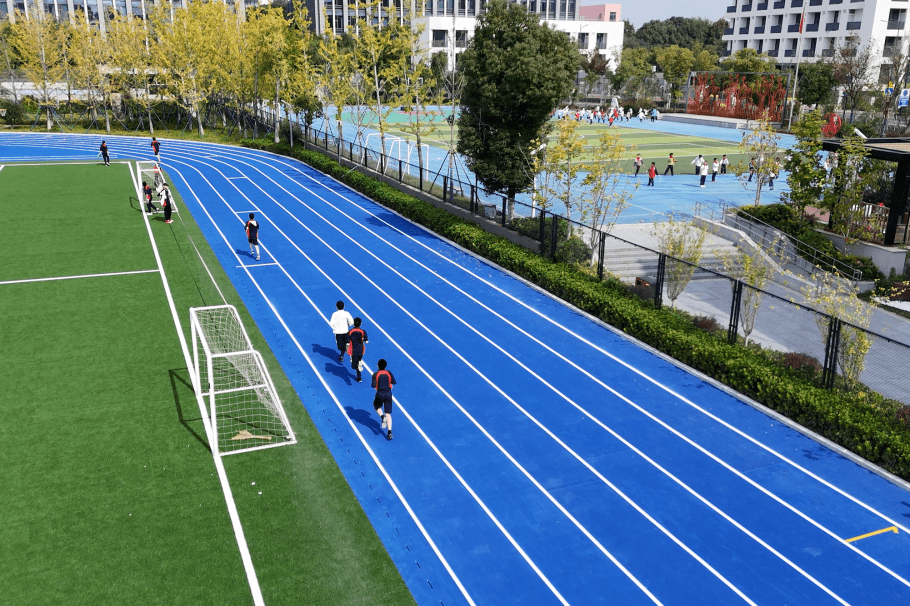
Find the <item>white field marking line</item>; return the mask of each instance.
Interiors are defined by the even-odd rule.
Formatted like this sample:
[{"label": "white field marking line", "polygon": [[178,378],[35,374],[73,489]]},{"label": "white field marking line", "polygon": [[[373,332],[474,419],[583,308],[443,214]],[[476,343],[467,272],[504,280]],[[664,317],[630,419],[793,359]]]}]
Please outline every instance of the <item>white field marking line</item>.
[{"label": "white field marking line", "polygon": [[[467,482],[454,468],[414,420],[403,408],[402,412],[406,414],[422,436],[451,472],[483,510],[526,562],[557,598],[563,604],[568,605],[568,603],[543,572],[521,547],[515,539],[502,524],[492,511],[487,506],[479,496]],[[353,302],[354,300],[316,264],[299,248],[293,240],[289,237],[272,221],[271,221],[266,213],[262,213],[262,217],[271,223],[276,230],[318,270],[346,297]],[[309,297],[308,298],[298,284],[282,266],[282,270],[288,278],[307,299],[317,312],[325,319],[328,325],[328,319],[324,317]],[[392,339],[390,335],[374,322],[373,322],[390,340],[393,343],[400,348],[404,354],[416,364],[416,362]],[[199,163],[205,165],[220,173],[218,169],[213,166],[203,162]],[[452,399],[434,380],[433,382],[451,399]],[[650,595],[643,585],[639,585],[641,589]],[[241,196],[247,198],[243,192],[237,189]],[[363,312],[366,317],[372,322],[372,318],[367,314]],[[429,377],[429,376],[418,364],[417,366]],[[263,192],[266,196],[271,197],[267,193]],[[653,598],[658,605],[660,602]],[[227,207],[227,202],[222,199]],[[208,182],[204,176],[202,177]],[[280,205],[276,200],[276,204]],[[334,250],[328,247],[330,250]],[[401,407],[400,401],[399,406]]]},{"label": "white field marking line", "polygon": [[[625,569],[599,541],[576,519],[466,410],[386,331],[364,311],[363,313],[445,396],[516,466],[580,531],[649,596],[656,600],[644,586]],[[650,522],[657,527],[732,590],[750,604],[755,604],[708,564],[646,512],[545,427],[468,362],[438,337],[434,337],[497,391],[569,452]],[[412,314],[330,246],[283,206],[272,198],[275,203],[323,244],[362,276],[416,322],[420,323]],[[352,302],[355,300],[339,286],[292,241],[267,215],[263,216],[318,270]],[[276,185],[302,204],[305,204],[276,183]],[[409,420],[416,425],[415,421],[409,416]],[[435,451],[435,446],[426,438],[431,445]],[[267,192],[262,193],[271,198]],[[323,199],[314,193],[315,197]],[[289,279],[296,284],[288,274]]]},{"label": "white field marking line", "polygon": [[[260,263],[248,265],[238,265],[235,267],[240,268],[250,268],[279,265],[275,262],[271,262],[269,263]],[[263,248],[265,248],[263,244]]]},{"label": "white field marking line", "polygon": [[[906,585],[910,586],[909,582],[894,572],[794,506],[788,503],[683,434],[641,407],[570,360],[435,272],[355,220],[342,210],[308,189],[303,188],[320,200],[394,250],[468,298],[501,320],[558,357],[634,408],[772,499],[823,532],[854,551],[868,561]],[[650,464],[663,473],[738,529],[757,542],[801,574],[837,599],[828,589],[797,565],[743,526],[654,460],[555,387],[466,321],[450,310],[335,224],[298,199],[300,203],[411,286],[502,353],[599,426],[623,443]],[[541,427],[578,460],[612,488],[610,484],[583,458],[557,438],[531,415],[458,354],[442,339],[428,330],[431,335],[463,361],[526,416]],[[425,327],[416,317],[410,316],[419,324]]]},{"label": "white field marking line", "polygon": [[[213,452],[213,458],[222,488],[251,593],[256,606],[264,606],[264,601],[242,527],[223,464],[219,456]],[[185,361],[188,369],[193,368],[192,362],[179,318],[148,217],[143,214],[143,219],[145,223],[156,260]],[[196,393],[196,398],[208,439],[212,444],[214,433],[209,421],[204,403],[201,396],[202,390],[192,372],[190,372]],[[140,192],[139,176],[138,171],[134,176],[131,164],[130,170],[138,196]]]},{"label": "white field marking line", "polygon": [[233,211],[235,215],[236,214],[247,214],[251,212],[255,213],[256,212],[260,212],[258,208],[257,208],[253,210],[251,210]]},{"label": "white field marking line", "polygon": [[[514,357],[477,330],[472,326],[439,302],[381,259],[334,224],[300,200],[294,197],[300,203],[329,225],[351,240],[354,244],[362,249],[369,255],[373,257],[406,282],[452,316],[491,344],[571,405],[577,409],[632,450],[651,465],[671,479],[692,495],[730,523],[802,575],[811,582],[840,602],[846,604],[846,603],[819,581],[785,556],[758,537],[693,489],[680,479],[649,457],[643,452],[598,419]],[[642,515],[663,532],[689,554],[746,601],[752,602],[718,572],[674,535],[648,514],[617,487],[608,480],[589,463],[559,438],[487,377],[479,371],[442,339],[431,331],[412,314],[350,263],[349,264],[369,282],[400,308],[418,324],[426,329],[429,334],[439,342],[499,393],[518,410],[539,427],[605,484],[625,500]],[[516,466],[524,472],[524,470],[517,462],[513,460],[510,454],[500,447],[498,443],[473,418],[470,414],[466,411],[450,396],[440,388],[452,401],[491,441],[499,447],[508,458],[514,462]],[[735,473],[731,467],[718,459],[683,436],[679,434],[683,439],[704,452]],[[595,379],[600,384],[637,409],[642,410],[629,400]],[[446,280],[402,252],[405,257],[410,259],[438,278],[446,282]],[[277,205],[283,209],[296,221],[312,233],[307,226],[276,201]],[[307,189],[313,195],[335,209],[331,203]],[[314,235],[326,246],[344,260],[348,262],[320,238]],[[349,219],[351,219],[347,214],[336,208],[338,212]],[[466,295],[483,307],[489,309],[474,298]],[[840,537],[829,532],[831,536],[840,541]],[[377,239],[385,242],[384,238],[374,235]],[[401,253],[396,247],[386,242],[392,248]],[[396,343],[406,356],[411,357]],[[536,484],[534,478],[528,475],[529,479]],[[777,499],[782,504],[789,507],[787,504]],[[511,322],[505,321],[510,325],[514,326]],[[428,378],[433,379],[424,371]],[[818,526],[824,531],[824,527]]]},{"label": "white field marking line", "polygon": [[[253,276],[247,271],[248,276],[288,335],[329,394],[348,424],[377,466],[438,558],[465,598],[471,606],[476,606],[470,595],[433,540],[415,512],[373,450],[359,431],[336,396],[303,348],[274,305],[266,295]],[[233,250],[229,241],[208,211],[206,207],[179,170],[175,167],[174,172],[180,175],[190,192],[228,247]],[[199,173],[201,178],[210,186],[215,194],[227,205],[226,201],[199,170],[185,162],[177,162],[185,165]],[[308,302],[315,308],[315,304],[307,295],[303,293]],[[298,289],[303,292],[295,282],[291,280]]]},{"label": "white field marking line", "polygon": [[[684,396],[613,354],[589,341],[486,279],[402,231],[357,202],[351,200],[340,193],[320,183],[294,165],[279,161],[278,163],[293,168],[327,191],[332,193],[398,232],[408,239],[477,280],[485,284],[560,329],[652,383],[694,409],[773,455],[830,489],[884,520],[910,534],[910,529],[812,472],[782,454],[696,404]],[[469,255],[479,260],[477,256],[456,244],[450,243]],[[558,298],[541,290],[540,293],[558,302]],[[342,188],[350,188],[336,180]],[[442,241],[449,241],[439,236]]]},{"label": "white field marking line", "polygon": [[160,269],[151,269],[147,270],[142,270],[118,272],[92,274],[65,276],[15,280],[0,282],[0,285],[52,281],[88,278],[142,274],[151,273],[158,273]]}]

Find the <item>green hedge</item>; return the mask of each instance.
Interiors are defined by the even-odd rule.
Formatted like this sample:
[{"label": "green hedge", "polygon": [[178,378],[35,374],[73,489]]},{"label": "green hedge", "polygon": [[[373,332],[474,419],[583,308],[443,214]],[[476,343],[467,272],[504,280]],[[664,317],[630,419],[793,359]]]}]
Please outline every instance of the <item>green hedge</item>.
[{"label": "green hedge", "polygon": [[824,389],[813,384],[799,370],[782,367],[763,351],[730,344],[698,328],[672,309],[659,309],[633,295],[619,282],[601,282],[580,268],[551,262],[500,237],[487,233],[477,226],[371,178],[345,168],[323,154],[298,147],[245,140],[245,146],[296,158],[352,187],[364,195],[530,281],[569,303],[801,424],[903,478],[910,480],[910,428],[895,417],[893,407],[878,395],[866,393],[847,394]]}]

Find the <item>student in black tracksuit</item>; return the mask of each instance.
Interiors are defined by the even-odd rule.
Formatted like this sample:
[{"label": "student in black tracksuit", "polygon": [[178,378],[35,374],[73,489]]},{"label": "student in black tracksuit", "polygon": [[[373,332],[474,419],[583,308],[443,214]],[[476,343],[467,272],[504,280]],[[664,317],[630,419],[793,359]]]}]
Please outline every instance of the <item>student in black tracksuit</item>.
[{"label": "student in black tracksuit", "polygon": [[155,137],[152,137],[151,147],[158,163],[160,164],[160,144]]},{"label": "student in black tracksuit", "polygon": [[258,261],[260,258],[258,236],[259,225],[255,218],[255,213],[249,213],[249,219],[245,224],[245,228],[250,249],[250,255]]},{"label": "student in black tracksuit", "polygon": [[171,215],[172,211],[172,204],[171,195],[169,189],[168,184],[164,183],[162,189],[162,193],[161,204],[164,210],[164,218],[166,223],[172,223]]},{"label": "student in black tracksuit", "polygon": [[379,359],[377,362],[377,372],[373,374],[371,385],[376,389],[376,393],[373,404],[374,408],[381,418],[383,428],[387,428],[387,439],[392,441],[392,417],[391,417],[393,401],[392,392],[392,386],[396,384],[395,378],[390,371],[386,370],[387,364],[386,359]]},{"label": "student in black tracksuit", "polygon": [[362,359],[365,352],[365,345],[368,341],[367,333],[361,327],[362,322],[361,318],[357,317],[354,320],[354,326],[348,331],[348,352],[351,357],[351,366],[356,372],[356,382],[362,382]]},{"label": "student in black tracksuit", "polygon": [[103,161],[106,166],[109,166],[110,160],[107,146],[105,141],[103,140],[100,147],[101,156]]},{"label": "student in black tracksuit", "polygon": [[153,204],[152,199],[152,189],[146,182],[142,182],[143,193],[143,197],[146,202],[146,209],[149,214],[151,214],[158,211],[158,208]]}]

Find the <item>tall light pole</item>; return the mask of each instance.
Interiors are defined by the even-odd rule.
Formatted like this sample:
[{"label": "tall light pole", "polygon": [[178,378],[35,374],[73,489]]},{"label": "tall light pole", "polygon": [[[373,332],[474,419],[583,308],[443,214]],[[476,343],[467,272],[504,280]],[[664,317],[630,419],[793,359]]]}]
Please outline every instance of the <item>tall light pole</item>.
[{"label": "tall light pole", "polygon": [[790,131],[792,126],[793,115],[797,101],[796,99],[796,95],[798,84],[798,78],[802,52],[803,30],[804,26],[807,3],[804,3],[802,13],[799,24],[799,35],[797,49],[797,61],[794,78],[793,95],[793,101],[792,101],[787,130]]}]

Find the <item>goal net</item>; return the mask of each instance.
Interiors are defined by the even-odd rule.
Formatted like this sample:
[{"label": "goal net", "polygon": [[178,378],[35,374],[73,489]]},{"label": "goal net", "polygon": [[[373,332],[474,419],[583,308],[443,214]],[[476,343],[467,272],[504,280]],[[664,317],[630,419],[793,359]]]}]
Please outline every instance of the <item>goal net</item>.
[{"label": "goal net", "polygon": [[291,444],[296,441],[261,354],[254,350],[236,309],[230,305],[190,308],[193,349],[193,375],[194,387],[204,400],[211,423],[215,451],[221,455]]},{"label": "goal net", "polygon": [[[162,197],[162,187],[165,181],[163,171],[156,162],[148,161],[138,161],[137,166],[139,173],[139,183],[146,182],[152,187],[153,193],[153,202],[160,206],[160,201]],[[177,212],[178,208],[174,200],[173,190],[171,197],[172,208],[172,212]]]}]

